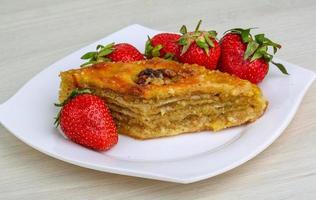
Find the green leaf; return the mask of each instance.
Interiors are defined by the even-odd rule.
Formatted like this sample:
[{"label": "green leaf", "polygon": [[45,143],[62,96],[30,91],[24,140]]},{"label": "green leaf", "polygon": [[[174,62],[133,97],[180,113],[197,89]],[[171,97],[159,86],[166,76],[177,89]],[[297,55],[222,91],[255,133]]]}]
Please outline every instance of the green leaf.
[{"label": "green leaf", "polygon": [[185,37],[181,37],[179,41],[178,42],[179,44],[184,46],[185,45],[187,44],[187,39]]},{"label": "green leaf", "polygon": [[154,47],[152,46],[150,37],[148,35],[148,40],[146,41],[145,48],[145,55],[147,58],[158,57],[160,56],[160,51],[163,47],[162,45],[158,45]]},{"label": "green leaf", "polygon": [[217,32],[213,30],[209,31],[208,30],[208,34],[212,37],[215,38],[217,36]]},{"label": "green leaf", "polygon": [[263,55],[264,58],[267,62],[271,62],[273,57],[272,55],[266,52],[265,51]]},{"label": "green leaf", "polygon": [[108,44],[102,48],[108,49],[106,48],[113,48],[115,43],[113,42],[109,44]]},{"label": "green leaf", "polygon": [[82,64],[81,67],[85,67],[89,65],[94,64],[98,62],[110,61],[108,60],[110,59],[105,59],[104,56],[108,55],[113,52],[115,42],[108,44],[104,46],[105,45],[97,45],[96,49],[100,51],[96,52],[89,52],[85,54],[80,59],[89,60],[88,62]]},{"label": "green leaf", "polygon": [[86,67],[93,64],[98,63],[95,61],[90,61],[86,62],[80,65],[80,67]]},{"label": "green leaf", "polygon": [[201,24],[202,23],[202,19],[201,21],[200,19],[196,27],[194,32],[198,32]]},{"label": "green leaf", "polygon": [[187,41],[187,42],[183,47],[181,53],[182,56],[188,49],[193,41],[191,40]]},{"label": "green leaf", "polygon": [[98,57],[100,57],[108,55],[113,52],[113,49],[109,48],[105,48],[103,49],[98,53]]},{"label": "green leaf", "polygon": [[110,62],[111,60],[111,59],[104,57],[98,57],[96,61],[96,63],[103,62]]},{"label": "green leaf", "polygon": [[244,55],[244,60],[248,59],[251,55],[253,55],[255,51],[256,51],[259,46],[259,45],[258,43],[254,41],[250,41],[247,46],[247,48]]},{"label": "green leaf", "polygon": [[97,45],[96,50],[101,49],[99,48],[104,48],[104,46],[102,45]]},{"label": "green leaf", "polygon": [[215,46],[213,41],[207,36],[209,35],[205,35],[204,37],[207,43],[210,47],[214,47]]},{"label": "green leaf", "polygon": [[183,25],[180,29],[180,33],[184,35],[185,34],[187,33],[187,29],[185,25]]},{"label": "green leaf", "polygon": [[260,58],[264,56],[263,55],[260,51],[256,51],[251,58],[250,62],[251,62]]},{"label": "green leaf", "polygon": [[251,58],[250,62],[251,60],[251,62],[255,60],[263,57],[265,53],[266,55],[267,51],[267,46],[259,46]]},{"label": "green leaf", "polygon": [[260,44],[262,44],[265,38],[265,35],[264,37],[265,34],[258,34],[256,35],[255,36],[255,40]]},{"label": "green leaf", "polygon": [[281,45],[274,42],[267,38],[264,38],[263,42],[261,43],[268,46],[272,46],[274,50],[274,52],[276,52],[278,48],[279,50],[281,47]]},{"label": "green leaf", "polygon": [[274,55],[277,51],[277,50],[281,48],[281,45],[274,42],[264,36],[264,34],[259,34],[255,36],[256,41],[261,45],[267,46],[271,46],[273,49],[273,50]]},{"label": "green leaf", "polygon": [[208,47],[208,45],[204,39],[204,41],[202,40],[197,39],[196,42],[199,47],[204,48]]},{"label": "green leaf", "polygon": [[148,36],[147,35],[148,38],[145,44],[145,56],[148,58],[152,58],[151,52],[152,52],[153,47],[151,43],[151,38]]},{"label": "green leaf", "polygon": [[207,55],[209,56],[209,47],[205,47],[203,48]]},{"label": "green leaf", "polygon": [[164,47],[162,45],[158,45],[156,46],[152,49],[152,53],[151,51],[153,57],[159,57],[160,55],[160,50]]},{"label": "green leaf", "polygon": [[98,53],[96,52],[89,52],[85,54],[80,58],[85,60],[88,59],[89,59],[93,57]]},{"label": "green leaf", "polygon": [[88,94],[86,93],[90,94],[92,93],[90,89],[86,88],[75,88],[71,93],[68,98],[72,99],[73,98],[76,96],[80,95],[81,94]]},{"label": "green leaf", "polygon": [[70,100],[77,96],[81,94],[90,94],[93,92],[90,89],[86,88],[75,88],[70,94],[65,101],[60,104],[65,105],[70,101]]},{"label": "green leaf", "polygon": [[268,48],[266,45],[261,45],[258,49],[260,52],[265,53],[267,52]]},{"label": "green leaf", "polygon": [[208,42],[206,42],[204,37],[200,38],[199,37],[196,41],[195,39],[196,44],[201,48],[203,48],[207,55],[209,55],[209,47],[207,43]]},{"label": "green leaf", "polygon": [[56,128],[60,125],[60,120],[61,110],[60,110],[57,115],[54,119],[55,119],[54,124]]},{"label": "green leaf", "polygon": [[276,63],[272,61],[271,62],[276,66],[277,66],[280,71],[284,74],[289,75],[289,74],[284,66],[280,63]]},{"label": "green leaf", "polygon": [[230,29],[224,32],[224,34],[228,33],[229,32],[241,34],[241,31],[245,29],[237,28],[232,28],[234,29]]},{"label": "green leaf", "polygon": [[61,103],[55,103],[53,104],[57,107],[62,107],[64,105]]},{"label": "green leaf", "polygon": [[242,30],[241,33],[241,37],[244,43],[248,43],[250,40],[250,29],[244,29],[246,30]]},{"label": "green leaf", "polygon": [[240,34],[241,37],[243,42],[246,43],[247,43],[253,40],[253,39],[250,33],[250,30],[258,28],[256,27],[252,28],[245,29],[239,28],[235,28],[225,31],[224,34],[226,34],[228,32],[239,34]]},{"label": "green leaf", "polygon": [[164,59],[171,60],[173,60],[175,55],[173,53],[169,53],[169,52],[165,54]]},{"label": "green leaf", "polygon": [[190,33],[188,37],[191,38],[196,38],[202,35],[201,34],[200,32],[192,32],[194,33]]}]

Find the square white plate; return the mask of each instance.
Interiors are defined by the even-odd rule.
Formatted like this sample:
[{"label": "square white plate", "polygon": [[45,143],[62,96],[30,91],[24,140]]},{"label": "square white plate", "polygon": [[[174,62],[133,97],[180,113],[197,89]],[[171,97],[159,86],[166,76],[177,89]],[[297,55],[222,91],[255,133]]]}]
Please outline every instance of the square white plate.
[{"label": "square white plate", "polygon": [[119,136],[119,143],[112,149],[103,153],[97,152],[84,148],[65,139],[53,125],[53,119],[56,115],[58,109],[52,105],[56,102],[60,81],[58,75],[60,71],[76,68],[83,62],[80,58],[84,53],[94,50],[97,44],[106,44],[112,42],[128,42],[135,46],[143,53],[147,34],[151,36],[160,32],[138,25],[131,25],[71,54],[55,63],[37,75],[26,84],[11,98],[0,106],[0,122],[18,138],[27,144],[38,150],[55,158],[80,166],[107,172],[182,183],[190,183],[211,177],[227,171],[244,163],[258,154],[270,145],[283,131],[293,117],[306,91],[315,78],[315,73],[297,66],[280,60],[275,60],[284,64],[291,75],[286,77],[271,67],[269,74],[260,86],[269,101],[269,106],[264,115],[254,123],[244,126],[228,129],[215,134],[211,132],[204,132],[143,141],[134,139],[124,136]]}]

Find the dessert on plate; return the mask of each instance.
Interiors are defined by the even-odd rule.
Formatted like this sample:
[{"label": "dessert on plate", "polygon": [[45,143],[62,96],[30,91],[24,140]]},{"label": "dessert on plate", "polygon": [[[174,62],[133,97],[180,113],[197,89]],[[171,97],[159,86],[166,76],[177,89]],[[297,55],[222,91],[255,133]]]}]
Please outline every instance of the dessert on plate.
[{"label": "dessert on plate", "polygon": [[146,139],[176,135],[183,133],[207,130],[218,131],[230,127],[236,126],[255,121],[263,114],[267,106],[267,101],[263,96],[259,87],[246,80],[243,80],[235,76],[215,70],[209,70],[202,66],[194,64],[184,64],[177,62],[159,58],[131,62],[101,62],[85,68],[68,70],[60,74],[61,82],[59,96],[60,103],[65,101],[72,91],[77,88],[86,89],[90,89],[92,93],[104,99],[111,112],[118,129],[118,132],[139,139]]},{"label": "dessert on plate", "polygon": [[[117,143],[117,134],[121,133],[139,139],[148,139],[197,132],[207,130],[217,131],[255,121],[265,112],[268,103],[257,84],[261,82],[266,76],[271,62],[284,74],[289,74],[283,65],[273,61],[273,55],[281,48],[280,44],[274,42],[261,33],[254,35],[250,34],[251,29],[234,28],[226,31],[221,39],[217,40],[217,32],[213,30],[200,30],[201,19],[194,30],[190,32],[184,24],[181,28],[180,34],[163,32],[148,38],[145,44],[145,54],[140,53],[137,48],[128,43],[112,43],[105,45],[97,45],[95,51],[85,53],[80,59],[87,60],[82,64],[80,69],[73,69],[60,73],[61,81],[59,96],[60,103],[55,105],[62,107],[55,122],[58,126],[60,122],[62,131],[72,140],[87,147],[97,150],[104,150],[108,149]],[[104,107],[103,112],[99,112],[96,108],[100,104]],[[92,95],[96,101],[88,101]]]}]

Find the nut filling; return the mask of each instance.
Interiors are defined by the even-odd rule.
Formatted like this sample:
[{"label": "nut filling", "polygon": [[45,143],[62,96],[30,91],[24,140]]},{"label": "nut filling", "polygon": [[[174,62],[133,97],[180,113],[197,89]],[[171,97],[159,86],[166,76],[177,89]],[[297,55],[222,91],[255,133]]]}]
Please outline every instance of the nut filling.
[{"label": "nut filling", "polygon": [[171,80],[177,76],[177,74],[175,71],[168,69],[156,69],[146,68],[146,69],[141,71],[138,75],[137,78],[136,83],[140,85],[146,85],[151,84],[158,85],[162,85],[170,83],[174,80]]}]

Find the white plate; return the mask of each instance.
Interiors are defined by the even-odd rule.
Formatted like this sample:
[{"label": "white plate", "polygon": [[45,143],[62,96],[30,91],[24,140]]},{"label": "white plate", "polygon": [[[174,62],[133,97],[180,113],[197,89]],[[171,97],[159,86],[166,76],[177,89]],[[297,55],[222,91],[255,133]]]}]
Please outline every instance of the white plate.
[{"label": "white plate", "polygon": [[265,114],[257,121],[249,125],[225,130],[218,133],[206,132],[180,135],[180,136],[142,141],[123,136],[119,136],[119,143],[111,150],[101,153],[84,148],[65,139],[53,125],[53,119],[56,115],[57,109],[53,104],[56,100],[60,81],[58,75],[60,71],[75,68],[83,62],[80,58],[85,52],[94,50],[97,44],[106,44],[112,42],[128,42],[136,46],[139,50],[143,52],[147,35],[153,35],[159,32],[139,25],[132,25],[77,51],[55,63],[37,75],[25,85],[11,98],[0,106],[0,122],[18,138],[27,144],[38,150],[55,158],[80,166],[107,172],[182,183],[190,183],[211,177],[227,171],[244,163],[258,154],[270,145],[283,131],[293,117],[306,91],[316,77],[314,73],[289,63],[278,60],[284,64],[291,75],[287,76],[281,74],[272,67],[266,79],[260,86],[269,101],[269,105]]}]

